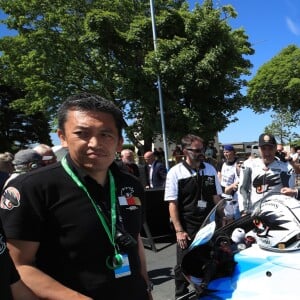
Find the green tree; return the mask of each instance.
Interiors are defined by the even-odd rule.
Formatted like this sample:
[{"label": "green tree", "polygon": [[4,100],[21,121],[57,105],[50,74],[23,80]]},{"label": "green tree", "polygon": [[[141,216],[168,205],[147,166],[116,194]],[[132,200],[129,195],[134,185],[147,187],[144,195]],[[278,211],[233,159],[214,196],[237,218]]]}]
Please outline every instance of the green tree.
[{"label": "green tree", "polygon": [[[275,112],[286,111],[296,112],[300,110],[300,48],[294,45],[290,45],[283,50],[260,68],[255,76],[248,84],[247,101],[252,109],[257,112],[264,112],[270,110],[274,110]],[[299,119],[294,120],[298,123]]]},{"label": "green tree", "polygon": [[299,134],[293,131],[295,127],[299,125],[299,121],[297,122],[294,120],[300,120],[299,116],[299,112],[295,114],[294,114],[289,111],[280,111],[282,112],[275,113],[271,115],[272,119],[273,120],[271,124],[265,127],[265,132],[268,133],[273,134],[280,142],[282,144],[288,143],[291,144],[291,142],[297,139],[299,139]]},{"label": "green tree", "polygon": [[25,94],[11,103],[12,107],[31,113],[40,112],[53,120],[57,107],[65,96],[81,90],[96,92],[113,101],[126,112],[126,118],[132,121],[127,129],[127,135],[136,145],[138,140],[144,140],[146,149],[150,148],[152,140],[161,130],[156,82],[157,74],[161,76],[168,139],[176,141],[186,132],[193,132],[209,138],[233,121],[232,117],[244,104],[240,90],[245,84],[245,80],[240,79],[242,75],[248,74],[251,64],[244,56],[254,54],[243,29],[232,30],[227,21],[237,16],[231,5],[214,9],[212,1],[205,0],[203,4],[190,11],[186,1],[162,0],[155,0],[158,43],[158,52],[153,51],[152,27],[148,0],[96,0],[92,1],[72,0],[30,0],[0,0],[0,6],[9,16],[5,22],[9,28],[17,31],[17,36],[7,37],[0,40],[0,79],[3,84],[19,87]]},{"label": "green tree", "polygon": [[22,148],[28,147],[32,144],[37,143],[43,143],[51,145],[51,140],[49,135],[50,127],[47,119],[40,111],[33,114],[25,114],[21,111],[10,107],[10,103],[22,96],[22,92],[7,86],[0,86],[0,104],[1,108],[0,113],[0,152],[9,151],[13,153]]},{"label": "green tree", "polygon": [[[168,130],[172,131],[176,141],[182,135],[183,131],[190,131],[201,135],[207,140],[215,135],[215,133],[223,129],[231,122],[231,118],[243,105],[243,97],[239,90],[246,84],[240,77],[244,74],[249,74],[250,62],[243,57],[254,53],[247,41],[247,37],[242,29],[233,31],[227,22],[229,18],[235,18],[236,14],[232,6],[224,6],[218,9],[214,9],[211,1],[204,1],[203,6],[197,5],[192,13],[183,7],[178,11],[161,13],[157,17],[159,42],[158,47],[158,53],[151,52],[146,58],[146,71],[152,74],[159,73],[163,81],[163,89],[167,108],[166,117]],[[170,21],[178,20],[175,27]],[[173,28],[165,33],[165,28]]]}]

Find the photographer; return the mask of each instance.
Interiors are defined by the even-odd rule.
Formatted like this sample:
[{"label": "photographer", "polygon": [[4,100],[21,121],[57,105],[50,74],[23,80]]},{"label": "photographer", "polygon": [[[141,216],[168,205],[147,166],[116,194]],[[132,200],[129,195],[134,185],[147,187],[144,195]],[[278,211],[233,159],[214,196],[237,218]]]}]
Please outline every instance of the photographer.
[{"label": "photographer", "polygon": [[96,95],[80,94],[69,98],[63,103],[58,112],[58,133],[62,146],[68,148],[68,153],[61,161],[20,176],[10,182],[2,194],[0,211],[8,241],[8,246],[12,257],[25,283],[42,299],[69,300],[90,299],[97,300],[110,299],[151,300],[151,285],[147,274],[144,250],[140,234],[144,216],[144,189],[135,176],[121,171],[114,162],[116,152],[121,151],[123,140],[121,133],[125,123],[120,110],[111,102]]}]

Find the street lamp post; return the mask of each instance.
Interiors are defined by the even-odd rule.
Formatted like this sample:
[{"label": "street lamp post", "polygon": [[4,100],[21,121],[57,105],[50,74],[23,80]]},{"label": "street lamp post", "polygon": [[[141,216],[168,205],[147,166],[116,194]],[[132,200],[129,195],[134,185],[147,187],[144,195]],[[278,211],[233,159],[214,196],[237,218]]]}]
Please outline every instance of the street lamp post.
[{"label": "street lamp post", "polygon": [[[168,153],[167,141],[166,137],[165,122],[164,118],[163,101],[161,83],[159,73],[157,76],[157,85],[159,97],[160,113],[161,118],[162,134],[164,146],[165,165],[167,169],[168,170],[169,170]],[[157,40],[156,33],[155,19],[154,6],[154,0],[150,0],[151,19],[152,23],[153,39],[154,51],[156,52],[157,51],[156,40]]]}]

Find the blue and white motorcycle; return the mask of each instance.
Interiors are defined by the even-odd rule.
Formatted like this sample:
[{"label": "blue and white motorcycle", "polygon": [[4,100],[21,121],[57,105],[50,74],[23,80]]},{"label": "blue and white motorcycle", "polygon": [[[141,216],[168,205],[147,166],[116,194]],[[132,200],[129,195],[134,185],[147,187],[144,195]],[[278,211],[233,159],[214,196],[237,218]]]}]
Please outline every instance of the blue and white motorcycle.
[{"label": "blue and white motorcycle", "polygon": [[184,258],[182,264],[183,274],[193,287],[198,299],[204,300],[223,299],[245,300],[250,299],[260,300],[264,299],[280,300],[285,299],[294,300],[299,299],[300,273],[300,202],[294,198],[279,194],[274,194],[265,197],[256,204],[252,214],[241,218],[217,230],[215,220],[216,206],[212,211],[197,234],[189,248],[189,252]]}]

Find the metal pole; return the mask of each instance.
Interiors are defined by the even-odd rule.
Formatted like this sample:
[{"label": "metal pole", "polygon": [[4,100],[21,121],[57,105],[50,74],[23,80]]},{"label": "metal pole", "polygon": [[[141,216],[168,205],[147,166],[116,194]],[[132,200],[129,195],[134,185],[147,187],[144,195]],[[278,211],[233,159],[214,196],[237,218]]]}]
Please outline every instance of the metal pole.
[{"label": "metal pole", "polygon": [[[160,113],[161,118],[162,134],[164,146],[165,165],[167,170],[169,170],[168,153],[167,141],[166,136],[165,125],[164,114],[163,105],[163,101],[161,85],[160,77],[161,76],[157,75],[157,86],[159,95]],[[152,23],[153,39],[154,51],[156,52],[157,51],[156,42],[157,39],[156,34],[155,20],[154,5],[154,0],[150,0],[151,19]]]}]

